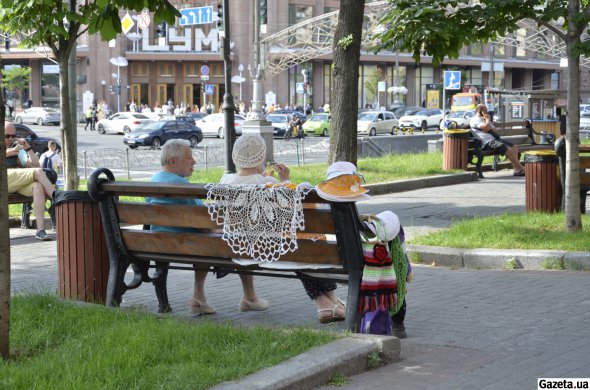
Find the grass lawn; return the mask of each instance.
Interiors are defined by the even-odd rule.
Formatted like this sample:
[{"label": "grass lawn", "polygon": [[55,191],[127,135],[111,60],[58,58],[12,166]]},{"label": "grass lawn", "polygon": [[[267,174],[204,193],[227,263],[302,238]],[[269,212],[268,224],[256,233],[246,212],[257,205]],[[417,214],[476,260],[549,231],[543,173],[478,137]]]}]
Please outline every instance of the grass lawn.
[{"label": "grass lawn", "polygon": [[528,212],[526,213],[516,213],[485,217],[476,217],[459,221],[452,224],[450,228],[441,231],[417,237],[407,242],[411,244],[460,248],[537,249],[575,251],[581,251],[590,252],[590,241],[589,236],[590,216],[582,214],[582,221],[583,231],[572,233],[564,232],[565,218],[563,213],[554,213]]},{"label": "grass lawn", "polygon": [[11,306],[11,360],[0,363],[0,389],[155,389],[159,388],[178,389],[205,389],[223,381],[234,380],[280,362],[338,338],[336,334],[304,329],[243,328],[210,322],[194,324],[167,316],[160,317],[142,312],[106,308],[102,306],[78,305],[49,296],[34,294],[14,296]]}]

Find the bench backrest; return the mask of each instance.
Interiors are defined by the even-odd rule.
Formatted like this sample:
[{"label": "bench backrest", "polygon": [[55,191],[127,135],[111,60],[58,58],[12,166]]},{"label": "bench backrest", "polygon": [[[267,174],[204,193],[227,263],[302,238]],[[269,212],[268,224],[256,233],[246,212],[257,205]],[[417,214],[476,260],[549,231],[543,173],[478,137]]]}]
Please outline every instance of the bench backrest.
[{"label": "bench backrest", "polygon": [[[135,182],[119,182],[99,180],[97,185],[89,189],[91,197],[99,201],[108,242],[112,238],[120,241],[126,250],[135,257],[148,259],[152,255],[157,254],[160,259],[165,253],[172,261],[189,262],[197,258],[213,258],[224,259],[249,257],[234,254],[226,242],[222,240],[220,231],[221,227],[211,220],[206,206],[162,204],[147,204],[142,197],[172,197],[206,199],[207,191],[204,184],[177,185],[173,184]],[[297,239],[298,249],[281,256],[279,261],[293,261],[318,264],[344,265],[344,269],[362,270],[363,261],[357,209],[354,202],[346,203],[333,203],[320,198],[313,190],[305,197],[304,204],[324,205],[328,207],[318,207],[304,208],[305,233],[309,233]],[[144,225],[152,225],[200,229],[200,231],[185,233],[144,230]],[[319,235],[328,235],[322,239],[317,239]],[[125,196],[134,197],[128,200]]]}]

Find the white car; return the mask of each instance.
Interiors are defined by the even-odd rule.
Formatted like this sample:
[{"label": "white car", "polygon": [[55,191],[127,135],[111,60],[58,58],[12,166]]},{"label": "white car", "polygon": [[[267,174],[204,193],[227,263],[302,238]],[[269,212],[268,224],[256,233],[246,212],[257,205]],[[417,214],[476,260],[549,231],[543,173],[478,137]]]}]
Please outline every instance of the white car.
[{"label": "white car", "polygon": [[584,131],[590,130],[590,104],[581,104],[579,108],[580,115],[580,119],[579,128],[581,130],[586,130]]},{"label": "white car", "polygon": [[[214,136],[220,138],[224,138],[224,113],[214,113],[206,116],[196,122],[197,127],[201,128],[204,136]],[[241,128],[242,124],[245,119],[242,115],[234,114],[234,125],[236,133],[238,136],[242,134]]]},{"label": "white car", "polygon": [[378,134],[394,134],[399,127],[399,121],[393,112],[387,111],[365,111],[360,113],[357,120],[357,135],[365,135],[374,136]]},{"label": "white car", "polygon": [[141,113],[133,112],[121,112],[114,114],[108,118],[102,119],[98,121],[96,126],[98,133],[103,134],[107,132],[115,132],[120,134],[124,134],[141,129],[144,125],[155,122],[154,120]]},{"label": "white car", "polygon": [[443,111],[440,109],[424,109],[416,112],[415,114],[402,116],[399,121],[400,128],[405,129],[421,130],[424,131],[430,128],[439,128],[443,119]]},{"label": "white car", "polygon": [[[440,125],[440,129],[443,130],[445,129],[445,121],[449,123],[447,123],[448,128],[457,128],[455,129],[469,128],[471,119],[475,114],[475,110],[469,110],[465,111],[459,111],[453,112],[446,116],[445,120],[441,121]],[[454,123],[453,127],[449,126],[451,122],[455,122]]]},{"label": "white car", "polygon": [[61,121],[61,114],[59,111],[52,108],[44,107],[32,107],[16,114],[15,118],[15,122],[20,124],[24,123],[28,123],[40,125],[50,124],[59,125]]}]

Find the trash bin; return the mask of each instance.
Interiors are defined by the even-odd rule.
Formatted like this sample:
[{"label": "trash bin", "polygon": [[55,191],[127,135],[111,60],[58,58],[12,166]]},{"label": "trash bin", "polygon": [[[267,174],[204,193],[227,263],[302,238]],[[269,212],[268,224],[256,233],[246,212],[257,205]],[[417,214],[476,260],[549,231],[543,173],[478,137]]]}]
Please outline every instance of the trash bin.
[{"label": "trash bin", "polygon": [[443,156],[443,170],[466,170],[468,163],[468,146],[469,130],[454,130],[444,129]]},{"label": "trash bin", "polygon": [[109,258],[98,203],[94,202],[86,191],[57,191],[54,196],[54,203],[56,219],[59,297],[97,303],[105,303],[109,269]]},{"label": "trash bin", "polygon": [[529,212],[536,210],[550,212],[555,212],[560,209],[561,195],[561,185],[558,172],[559,170],[559,159],[554,151],[545,150],[543,151],[531,151],[525,152],[524,160],[525,164],[525,178],[526,208]]}]

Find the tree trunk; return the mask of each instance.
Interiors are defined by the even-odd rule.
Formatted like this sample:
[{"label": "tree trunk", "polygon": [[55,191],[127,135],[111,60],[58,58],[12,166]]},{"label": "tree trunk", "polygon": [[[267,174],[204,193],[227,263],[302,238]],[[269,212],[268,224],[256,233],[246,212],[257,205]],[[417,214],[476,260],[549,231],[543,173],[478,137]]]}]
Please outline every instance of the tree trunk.
[{"label": "tree trunk", "polygon": [[577,1],[570,1],[568,8],[568,16],[569,24],[566,39],[566,43],[568,63],[567,117],[566,146],[566,158],[565,203],[565,227],[566,231],[578,231],[582,229],[580,204],[579,156],[579,103],[580,67],[579,65],[580,55],[575,53],[575,45],[579,40],[580,36],[573,22],[579,13],[579,6]]},{"label": "tree trunk", "polygon": [[74,190],[78,189],[79,179],[77,172],[77,132],[76,124],[72,123],[72,119],[70,111],[70,102],[69,95],[70,93],[68,79],[69,79],[68,54],[64,53],[60,53],[58,60],[60,72],[60,92],[61,114],[61,135],[63,148],[62,149],[62,160],[64,164],[65,182],[65,190]]},{"label": "tree trunk", "polygon": [[[4,168],[0,170],[0,271],[0,357],[5,360],[9,359],[10,301],[10,243],[7,196],[7,170]],[[5,134],[4,126],[6,109],[1,91],[0,92],[0,137]],[[6,161],[6,149],[3,145],[0,152],[0,161]]]},{"label": "tree trunk", "polygon": [[359,72],[362,29],[364,14],[365,0],[341,0],[340,5],[340,10],[334,36],[333,51],[333,62],[331,70],[332,81],[330,106],[331,116],[331,131],[328,163],[330,164],[336,161],[347,161],[357,164],[357,133]]}]

